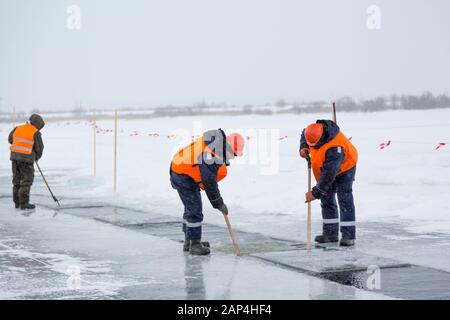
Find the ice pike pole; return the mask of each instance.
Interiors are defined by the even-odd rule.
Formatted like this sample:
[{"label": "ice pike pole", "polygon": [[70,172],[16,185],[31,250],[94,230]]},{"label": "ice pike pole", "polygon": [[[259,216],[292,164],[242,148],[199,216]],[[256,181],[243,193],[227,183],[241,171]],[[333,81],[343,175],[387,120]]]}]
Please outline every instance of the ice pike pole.
[{"label": "ice pike pole", "polygon": [[224,214],[223,214],[227,227],[233,245],[235,249],[236,253],[237,256],[241,256],[240,248],[239,247],[234,233],[232,229],[231,225],[229,221],[228,215]]},{"label": "ice pike pole", "polygon": [[333,102],[332,107],[332,118],[333,122],[337,124],[336,113],[336,106],[335,102]]},{"label": "ice pike pole", "polygon": [[[311,249],[312,235],[312,227],[311,214],[312,216],[311,209],[311,201],[307,202],[307,250],[309,253]],[[312,180],[311,173],[312,169],[311,164],[311,159],[309,155],[309,153],[306,158],[308,167],[308,192],[311,192],[312,188],[312,187],[311,178]]]},{"label": "ice pike pole", "polygon": [[[312,237],[312,231],[311,210],[311,202],[307,202],[307,250],[309,253],[311,249]],[[306,158],[308,167],[308,192],[312,192],[312,172],[311,159],[309,153]],[[332,119],[334,123],[337,123],[336,112],[336,105],[334,101],[332,104]]]},{"label": "ice pike pole", "polygon": [[41,169],[37,161],[35,163],[45,183],[53,199],[58,205],[60,207],[61,207],[59,201],[54,195]]}]

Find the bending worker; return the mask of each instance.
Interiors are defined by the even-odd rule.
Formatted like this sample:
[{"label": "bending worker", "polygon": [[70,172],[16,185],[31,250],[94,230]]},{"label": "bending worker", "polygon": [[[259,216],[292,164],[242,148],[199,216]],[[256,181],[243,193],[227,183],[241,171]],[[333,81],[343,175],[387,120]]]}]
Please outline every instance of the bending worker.
[{"label": "bending worker", "polygon": [[218,186],[218,182],[226,177],[228,162],[236,156],[242,156],[245,143],[244,137],[236,132],[227,137],[222,129],[206,131],[202,136],[176,153],[172,160],[170,170],[170,179],[172,187],[176,189],[184,206],[183,225],[183,231],[185,234],[184,250],[194,255],[206,255],[210,253],[209,242],[201,242],[202,234],[202,223],[203,219],[202,204],[200,189],[204,190],[213,208],[217,209],[227,216],[228,210],[221,196]]},{"label": "bending worker", "polygon": [[34,209],[35,205],[29,203],[31,186],[34,180],[34,162],[39,160],[42,156],[44,147],[40,130],[45,126],[45,122],[40,115],[34,114],[29,118],[29,123],[18,126],[11,131],[8,138],[9,143],[11,144],[10,149],[11,153],[10,160],[12,161],[13,183],[13,200],[15,204],[15,209],[20,208],[21,210]]},{"label": "bending worker", "polygon": [[[355,215],[355,209],[353,197],[352,186],[355,177],[358,154],[356,149],[340,130],[337,124],[330,120],[317,120],[317,122],[309,125],[302,133],[300,144],[300,156],[304,158],[310,157],[313,172],[317,182],[317,186],[313,187],[311,192],[306,193],[306,202],[310,202],[316,199],[320,199],[322,208],[323,226],[323,234],[316,237],[315,242],[320,243],[339,242],[339,221],[342,235],[340,242],[340,246],[353,246],[356,238]],[[340,213],[340,220],[339,218],[338,207],[336,201],[336,193],[338,198]]]}]

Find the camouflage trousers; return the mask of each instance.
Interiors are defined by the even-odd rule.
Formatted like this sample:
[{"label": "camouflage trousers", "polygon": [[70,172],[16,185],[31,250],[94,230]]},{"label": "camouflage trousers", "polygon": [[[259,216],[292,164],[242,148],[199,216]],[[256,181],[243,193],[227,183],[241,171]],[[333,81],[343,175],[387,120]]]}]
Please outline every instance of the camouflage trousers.
[{"label": "camouflage trousers", "polygon": [[30,193],[31,187],[33,183],[34,179],[34,164],[26,162],[12,161],[13,185],[13,201],[17,204],[21,205],[29,203]]}]

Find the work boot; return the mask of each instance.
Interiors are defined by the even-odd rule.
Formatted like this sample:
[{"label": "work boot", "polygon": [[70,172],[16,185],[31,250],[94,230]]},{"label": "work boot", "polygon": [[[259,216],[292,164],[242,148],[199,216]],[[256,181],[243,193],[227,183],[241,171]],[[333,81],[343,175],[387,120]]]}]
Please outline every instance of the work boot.
[{"label": "work boot", "polygon": [[35,209],[35,205],[33,204],[28,203],[26,204],[21,204],[20,207],[21,210],[31,210]]},{"label": "work boot", "polygon": [[200,240],[191,240],[190,245],[189,253],[193,255],[206,255],[210,254],[210,249],[202,244]]},{"label": "work boot", "polygon": [[[187,240],[187,238],[184,242],[183,246],[183,250],[184,252],[188,252],[189,250],[190,244],[190,240]],[[210,243],[207,241],[201,241],[201,244],[205,247],[210,248]]]},{"label": "work boot", "polygon": [[315,237],[315,242],[320,243],[328,243],[337,242],[339,241],[339,237],[338,236],[326,235],[320,235]]},{"label": "work boot", "polygon": [[341,238],[340,242],[340,246],[344,246],[347,247],[354,246],[355,242],[355,240],[353,239]]}]

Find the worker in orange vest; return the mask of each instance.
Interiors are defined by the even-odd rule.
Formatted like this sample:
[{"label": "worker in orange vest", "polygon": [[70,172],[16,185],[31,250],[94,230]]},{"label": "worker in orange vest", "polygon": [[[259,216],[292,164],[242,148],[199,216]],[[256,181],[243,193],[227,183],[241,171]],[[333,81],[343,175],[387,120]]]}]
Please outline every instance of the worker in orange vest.
[{"label": "worker in orange vest", "polygon": [[184,206],[183,225],[183,231],[185,234],[185,240],[183,249],[194,255],[206,255],[210,253],[209,242],[201,242],[202,234],[202,223],[203,219],[201,195],[200,190],[204,190],[213,208],[217,209],[224,214],[228,215],[228,209],[221,196],[218,186],[218,182],[226,177],[227,173],[227,168],[230,160],[237,156],[242,156],[245,143],[245,141],[241,134],[235,133],[226,136],[222,129],[206,131],[202,137],[195,140],[190,144],[177,152],[173,157],[170,168],[170,179],[172,187],[176,189]]},{"label": "worker in orange vest", "polygon": [[[302,133],[299,152],[301,157],[305,158],[310,157],[311,165],[317,184],[311,191],[306,193],[306,202],[310,202],[316,199],[320,199],[321,203],[323,220],[323,234],[316,237],[315,242],[320,243],[340,242],[341,246],[353,246],[356,238],[355,211],[352,188],[355,177],[358,154],[356,149],[350,141],[340,130],[337,124],[329,120],[317,120],[317,122],[309,125]],[[340,213],[340,220],[339,218],[338,207],[336,201],[336,193],[338,198]],[[341,241],[339,241],[339,224],[342,235]]]},{"label": "worker in orange vest", "polygon": [[10,148],[11,153],[10,160],[12,161],[13,183],[13,199],[16,209],[27,210],[35,208],[35,205],[29,203],[31,187],[34,180],[34,162],[39,160],[42,156],[44,147],[40,130],[46,125],[41,116],[37,114],[33,114],[27,123],[16,127],[9,134],[8,140],[11,145]]}]

